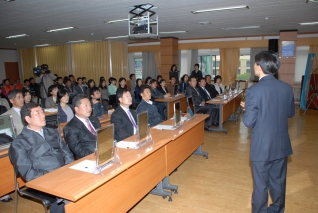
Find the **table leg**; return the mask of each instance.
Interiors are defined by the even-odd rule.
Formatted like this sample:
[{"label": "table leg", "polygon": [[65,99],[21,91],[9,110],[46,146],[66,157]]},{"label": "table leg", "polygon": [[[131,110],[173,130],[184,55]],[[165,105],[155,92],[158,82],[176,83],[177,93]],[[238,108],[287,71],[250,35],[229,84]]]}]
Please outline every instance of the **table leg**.
[{"label": "table leg", "polygon": [[235,113],[231,114],[231,115],[228,119],[229,121],[233,121],[237,122],[238,120],[238,119],[235,115]]},{"label": "table leg", "polygon": [[162,184],[163,182],[163,187],[164,189],[168,189],[172,191],[176,194],[178,194],[178,187],[179,186],[170,184],[169,180],[169,176],[167,176],[163,179]]},{"label": "table leg", "polygon": [[193,154],[195,155],[199,155],[205,157],[207,160],[208,158],[208,152],[203,152],[202,150],[202,146],[201,144]]},{"label": "table leg", "polygon": [[171,195],[172,197],[172,192],[165,191],[163,188],[163,181],[160,181],[154,189],[150,191],[150,194],[159,195],[157,196],[162,196],[164,200],[168,195],[169,199],[168,201],[171,202],[172,200]]},{"label": "table leg", "polygon": [[227,134],[227,130],[225,129],[223,129],[222,115],[223,111],[222,105],[220,105],[222,104],[218,105],[219,109],[219,124],[218,128],[210,128],[210,130],[212,130],[214,132],[223,132]]}]

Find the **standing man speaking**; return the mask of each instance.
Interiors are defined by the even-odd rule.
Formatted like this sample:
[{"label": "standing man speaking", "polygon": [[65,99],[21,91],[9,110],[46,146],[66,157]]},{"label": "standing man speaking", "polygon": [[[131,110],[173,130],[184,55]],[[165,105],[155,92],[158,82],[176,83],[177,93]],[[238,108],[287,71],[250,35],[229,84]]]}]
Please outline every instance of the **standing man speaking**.
[{"label": "standing man speaking", "polygon": [[[285,208],[286,179],[287,167],[287,157],[293,153],[288,132],[288,118],[293,117],[295,113],[293,92],[291,86],[277,79],[272,75],[276,74],[280,66],[280,61],[277,55],[273,52],[264,51],[259,53],[255,57],[254,72],[259,78],[259,82],[246,90],[246,95],[245,102],[241,102],[241,106],[245,108],[245,113],[243,118],[243,122],[248,128],[252,128],[250,151],[250,159],[252,163],[253,180],[252,209],[252,213],[283,213]],[[272,199],[273,203],[268,206],[268,190]]]}]

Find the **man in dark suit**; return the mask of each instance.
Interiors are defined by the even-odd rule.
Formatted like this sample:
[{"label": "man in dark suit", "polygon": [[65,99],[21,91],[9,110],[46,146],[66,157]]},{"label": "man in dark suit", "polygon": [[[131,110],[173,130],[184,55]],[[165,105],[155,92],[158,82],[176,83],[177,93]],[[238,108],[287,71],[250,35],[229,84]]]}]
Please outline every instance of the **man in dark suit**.
[{"label": "man in dark suit", "polygon": [[90,116],[92,111],[91,103],[90,102],[86,95],[80,94],[73,98],[73,104],[75,112],[75,116],[67,123],[63,130],[64,134],[64,138],[70,149],[74,154],[76,159],[79,159],[88,155],[94,152],[96,147],[96,129],[101,127],[100,123],[97,117],[93,116]]},{"label": "man in dark suit", "polygon": [[205,87],[208,92],[209,92],[212,99],[219,95],[219,94],[215,88],[215,87],[211,82],[211,75],[206,75],[205,78],[206,82],[206,86]]},{"label": "man in dark suit", "polygon": [[[292,149],[288,132],[288,119],[294,116],[295,112],[293,91],[291,86],[283,82],[278,80],[273,76],[278,70],[280,65],[280,61],[277,55],[272,52],[265,51],[258,53],[255,57],[254,69],[255,75],[259,77],[259,82],[246,90],[246,101],[241,103],[241,107],[245,107],[245,113],[243,119],[244,124],[248,127],[252,129],[250,155],[250,159],[252,163],[253,181],[254,190],[252,196],[252,213],[271,213],[273,212],[283,213],[285,208],[286,173],[287,171],[287,157],[292,154]],[[268,208],[268,190],[273,202]]]},{"label": "man in dark suit", "polygon": [[116,92],[116,97],[119,102],[120,102],[120,106],[112,113],[111,118],[111,123],[114,123],[114,132],[115,130],[114,137],[117,142],[118,142],[135,134],[136,134],[137,128],[137,115],[135,111],[130,109],[129,108],[129,107],[132,103],[132,98],[130,92],[126,89],[122,88],[118,88]]},{"label": "man in dark suit", "polygon": [[[64,143],[59,133],[55,129],[45,127],[46,124],[45,115],[41,107],[37,103],[31,102],[24,105],[21,110],[21,116],[27,126],[23,127],[22,133],[18,135],[16,139],[14,139],[9,150],[10,160],[21,176],[25,181],[29,181],[48,173],[74,161],[74,158],[66,143]],[[53,203],[50,207],[50,212],[64,212],[64,203],[59,199],[58,201],[53,195],[50,200]]]},{"label": "man in dark suit", "polygon": [[77,80],[77,85],[75,86],[75,90],[76,90],[78,94],[86,94],[86,88],[83,84],[83,79],[80,77],[78,77]]},{"label": "man in dark suit", "polygon": [[166,120],[164,111],[167,109],[167,103],[163,102],[155,102],[155,99],[169,97],[171,97],[170,93],[164,93],[159,91],[161,90],[157,88],[157,81],[155,79],[151,79],[150,81],[151,97],[151,101],[156,105],[160,115],[162,119]]},{"label": "man in dark suit", "polygon": [[213,111],[214,109],[212,105],[206,104],[204,99],[200,94],[197,88],[196,89],[197,82],[196,77],[192,76],[191,76],[189,81],[190,87],[189,86],[186,90],[186,95],[187,97],[191,97],[192,96],[193,103],[195,112],[197,113],[201,113],[211,115],[205,120],[205,124],[204,129],[207,131],[212,131],[209,127],[213,125],[217,125],[217,122],[218,118],[214,115]]}]

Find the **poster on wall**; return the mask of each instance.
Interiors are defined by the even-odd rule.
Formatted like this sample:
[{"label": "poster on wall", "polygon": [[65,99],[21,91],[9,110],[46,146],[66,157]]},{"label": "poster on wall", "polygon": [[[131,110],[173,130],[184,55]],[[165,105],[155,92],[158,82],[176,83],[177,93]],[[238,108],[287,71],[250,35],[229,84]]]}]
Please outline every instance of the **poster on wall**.
[{"label": "poster on wall", "polygon": [[282,57],[294,57],[295,43],[294,41],[282,41]]},{"label": "poster on wall", "polygon": [[300,102],[300,109],[304,110],[304,112],[307,108],[308,93],[310,81],[312,71],[313,63],[315,57],[315,53],[309,53],[306,65],[305,73],[303,82],[301,95]]}]

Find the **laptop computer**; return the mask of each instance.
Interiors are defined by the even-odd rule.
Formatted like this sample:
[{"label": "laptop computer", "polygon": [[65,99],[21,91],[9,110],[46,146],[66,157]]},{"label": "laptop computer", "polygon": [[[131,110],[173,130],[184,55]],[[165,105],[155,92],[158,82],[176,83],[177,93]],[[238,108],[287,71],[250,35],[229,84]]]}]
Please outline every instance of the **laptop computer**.
[{"label": "laptop computer", "polygon": [[112,164],[116,160],[115,157],[114,153],[115,149],[114,142],[114,124],[111,124],[105,127],[102,127],[96,130],[97,135],[96,136],[96,167],[101,171],[106,168],[107,168],[107,166]]},{"label": "laptop computer", "polygon": [[174,127],[178,126],[181,122],[181,117],[182,115],[181,110],[180,101],[178,101],[174,103]]},{"label": "laptop computer", "polygon": [[4,115],[0,116],[0,133],[3,133],[13,138],[13,140],[16,136],[16,129],[13,123],[12,115]]}]

